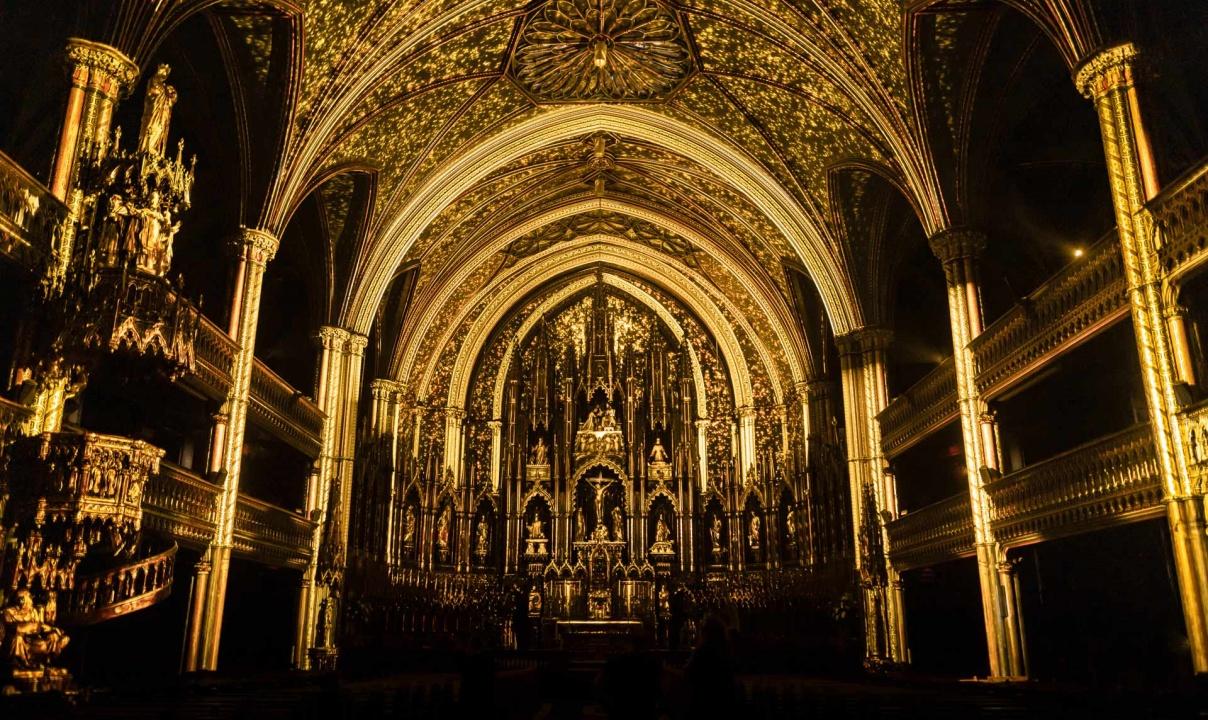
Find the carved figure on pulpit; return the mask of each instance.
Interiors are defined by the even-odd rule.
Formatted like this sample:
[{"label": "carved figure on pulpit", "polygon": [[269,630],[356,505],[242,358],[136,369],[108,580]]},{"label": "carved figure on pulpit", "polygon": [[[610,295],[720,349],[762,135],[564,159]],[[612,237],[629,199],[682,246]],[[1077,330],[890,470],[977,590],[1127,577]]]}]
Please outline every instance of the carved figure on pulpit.
[{"label": "carved figure on pulpit", "polygon": [[70,637],[52,624],[56,613],[52,605],[50,609],[50,619],[46,615],[47,607],[40,608],[35,606],[30,591],[23,589],[15,593],[13,605],[4,609],[2,626],[3,631],[2,644],[6,658],[14,669],[40,669],[48,667],[69,643]]},{"label": "carved figure on pulpit", "polygon": [[172,108],[177,98],[176,89],[166,83],[171,68],[166,64],[160,64],[155,73],[148,82],[144,102],[144,106],[140,130],[139,151],[162,157],[165,151]]},{"label": "carved figure on pulpit", "polygon": [[752,515],[749,523],[748,540],[749,547],[756,552],[760,549],[760,533],[761,521],[759,515]]},{"label": "carved figure on pulpit", "polygon": [[656,438],[651,454],[650,459],[651,463],[667,463],[667,454],[661,442],[661,439]]},{"label": "carved figure on pulpit", "polygon": [[624,540],[624,520],[622,508],[618,505],[613,507],[611,515],[612,519],[612,526],[613,540],[619,542]]},{"label": "carved figure on pulpit", "polygon": [[535,465],[548,465],[548,451],[543,438],[538,438],[537,444],[533,447],[531,455],[530,462]]}]

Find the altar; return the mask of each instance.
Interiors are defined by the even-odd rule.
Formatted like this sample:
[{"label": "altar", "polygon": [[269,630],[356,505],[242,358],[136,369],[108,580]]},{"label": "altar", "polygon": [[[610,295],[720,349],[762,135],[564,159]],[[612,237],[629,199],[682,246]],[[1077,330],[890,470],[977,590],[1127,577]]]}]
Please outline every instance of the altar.
[{"label": "altar", "polygon": [[559,647],[568,652],[591,655],[610,655],[638,650],[647,638],[648,630],[640,620],[559,620],[556,624],[555,638]]}]

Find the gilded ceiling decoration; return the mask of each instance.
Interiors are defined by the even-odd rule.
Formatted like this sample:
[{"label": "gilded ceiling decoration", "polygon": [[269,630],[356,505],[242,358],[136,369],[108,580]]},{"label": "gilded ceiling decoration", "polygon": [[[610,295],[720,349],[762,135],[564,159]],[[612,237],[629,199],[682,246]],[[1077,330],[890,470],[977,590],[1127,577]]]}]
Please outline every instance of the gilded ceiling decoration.
[{"label": "gilded ceiling decoration", "polygon": [[657,0],[549,0],[526,19],[511,64],[511,71],[516,82],[540,102],[645,101],[665,97],[683,82],[693,68],[693,60],[685,29],[677,13]]},{"label": "gilded ceiling decoration", "polygon": [[570,241],[582,236],[598,234],[611,235],[643,243],[677,258],[687,266],[695,269],[699,267],[695,249],[690,242],[650,223],[628,216],[619,215],[605,211],[597,211],[571,217],[545,226],[510,243],[506,250],[505,267],[511,267],[524,257],[538,253],[560,243]]}]

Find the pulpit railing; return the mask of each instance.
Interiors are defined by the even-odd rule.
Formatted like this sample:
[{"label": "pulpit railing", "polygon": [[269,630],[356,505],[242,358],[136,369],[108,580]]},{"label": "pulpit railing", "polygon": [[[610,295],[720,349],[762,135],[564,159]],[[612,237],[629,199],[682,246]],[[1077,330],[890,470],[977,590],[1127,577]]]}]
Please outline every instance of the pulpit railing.
[{"label": "pulpit railing", "polygon": [[58,601],[60,620],[66,625],[90,625],[146,608],[169,596],[173,584],[175,560],[179,545],[172,543],[170,547],[138,561],[91,575],[77,578],[73,589]]},{"label": "pulpit railing", "polygon": [[887,525],[891,561],[896,569],[905,570],[975,555],[973,526],[970,499],[967,493],[961,493],[905,514]]}]

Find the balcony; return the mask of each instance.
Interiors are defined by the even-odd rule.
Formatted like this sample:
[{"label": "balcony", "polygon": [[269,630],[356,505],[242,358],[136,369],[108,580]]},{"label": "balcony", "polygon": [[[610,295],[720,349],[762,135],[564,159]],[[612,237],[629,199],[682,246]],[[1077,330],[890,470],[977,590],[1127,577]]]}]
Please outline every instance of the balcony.
[{"label": "balcony", "polygon": [[64,227],[68,212],[67,207],[46,188],[4,153],[0,151],[0,253],[24,267],[36,268],[50,255]]},{"label": "balcony", "polygon": [[934,431],[959,417],[954,361],[949,357],[903,394],[894,398],[877,417],[881,427],[883,452],[889,457],[897,456]]},{"label": "balcony", "polygon": [[1159,257],[1163,270],[1172,278],[1180,279],[1208,259],[1208,199],[1208,161],[1166,187],[1150,204],[1150,209],[1161,238]]},{"label": "balcony", "polygon": [[146,608],[167,597],[172,591],[177,544],[173,543],[169,547],[141,560],[86,577],[77,578],[74,587],[66,597],[60,600],[59,612],[64,624],[77,626],[94,624]]},{"label": "balcony", "polygon": [[962,493],[901,516],[887,525],[891,561],[897,570],[908,570],[975,555],[971,505],[968,493]]},{"label": "balcony", "polygon": [[[144,501],[145,526],[188,547],[202,550],[213,536],[220,487],[185,469],[164,461],[158,475],[150,481]],[[296,513],[241,494],[236,507],[234,550],[237,555],[274,566],[303,567],[309,562],[314,524]]]},{"label": "balcony", "polygon": [[1088,250],[1085,256],[1060,271],[973,339],[969,346],[973,354],[976,388],[987,399],[1005,392],[1059,356],[1093,337],[1128,315],[1127,289],[1122,266],[1119,244],[1114,230]]},{"label": "balcony", "polygon": [[1097,440],[1010,474],[985,486],[992,503],[992,529],[997,540],[1006,547],[1014,547],[1083,533],[1107,527],[1163,516],[1162,491],[1150,428],[1147,422]]},{"label": "balcony", "polygon": [[[313,400],[299,392],[257,359],[252,373],[249,409],[249,420],[311,458],[318,457],[320,449],[320,436],[324,415]],[[225,332],[210,320],[203,317],[199,326],[195,345],[196,371],[184,379],[188,385],[205,396],[218,400],[225,398],[231,382],[231,372],[238,346]]]}]

